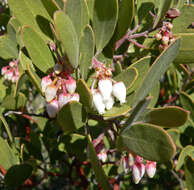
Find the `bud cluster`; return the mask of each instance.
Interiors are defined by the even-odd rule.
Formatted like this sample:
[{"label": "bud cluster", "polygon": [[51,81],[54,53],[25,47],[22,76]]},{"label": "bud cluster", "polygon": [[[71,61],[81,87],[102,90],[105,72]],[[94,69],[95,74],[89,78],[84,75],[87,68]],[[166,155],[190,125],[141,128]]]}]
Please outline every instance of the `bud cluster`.
[{"label": "bud cluster", "polygon": [[146,173],[149,178],[153,178],[155,174],[156,170],[156,162],[150,161],[143,161],[143,158],[139,156],[135,156],[130,153],[126,156],[124,156],[121,158],[121,162],[123,167],[124,172],[127,173],[131,170],[132,171],[132,175],[134,183],[137,184],[138,184],[146,172]]},{"label": "bud cluster", "polygon": [[94,58],[93,61],[93,67],[95,70],[95,82],[97,79],[98,83],[96,90],[95,88],[94,90],[92,86],[93,102],[93,103],[99,114],[104,114],[105,112],[105,110],[110,110],[113,106],[115,102],[115,98],[120,101],[120,104],[122,104],[126,102],[126,88],[124,83],[122,82],[117,82],[112,79],[112,70],[110,67],[106,67],[105,64],[102,63],[98,61]]},{"label": "bud cluster", "polygon": [[41,84],[42,90],[45,94],[46,104],[46,109],[49,116],[49,117],[54,118],[58,112],[60,108],[61,108],[65,105],[71,101],[75,101],[79,102],[79,94],[75,92],[76,88],[76,82],[72,77],[71,75],[64,72],[63,71],[63,66],[60,64],[56,64],[54,67],[54,72],[42,78]]},{"label": "bud cluster", "polygon": [[11,61],[8,66],[6,66],[2,67],[1,72],[1,73],[4,77],[5,80],[10,81],[13,83],[14,83],[18,80],[19,76],[19,71],[18,62],[17,60],[15,61]]},{"label": "bud cluster", "polygon": [[169,44],[175,41],[175,38],[171,31],[173,27],[172,23],[168,22],[163,22],[163,25],[159,31],[155,36],[156,39],[161,42],[160,46],[158,47],[162,50],[163,50],[168,47]]}]

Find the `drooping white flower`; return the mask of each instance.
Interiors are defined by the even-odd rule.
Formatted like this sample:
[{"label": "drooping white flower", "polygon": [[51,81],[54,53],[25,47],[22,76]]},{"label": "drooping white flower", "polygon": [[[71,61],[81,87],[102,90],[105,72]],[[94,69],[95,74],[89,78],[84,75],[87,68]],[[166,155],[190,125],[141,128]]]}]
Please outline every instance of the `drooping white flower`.
[{"label": "drooping white flower", "polygon": [[162,38],[162,42],[164,45],[168,45],[169,41],[169,36],[163,36]]},{"label": "drooping white flower", "polygon": [[112,81],[109,79],[102,79],[100,80],[99,80],[98,84],[98,88],[102,96],[104,101],[108,101],[110,99],[112,91]]},{"label": "drooping white flower", "polygon": [[69,93],[72,94],[75,92],[76,88],[76,81],[72,78],[71,78],[67,80],[66,79],[65,84],[66,88]]},{"label": "drooping white flower", "polygon": [[104,149],[100,151],[101,152],[97,154],[98,159],[102,161],[103,162],[105,162],[107,159],[107,153],[105,149]]},{"label": "drooping white flower", "polygon": [[78,93],[74,93],[71,98],[71,101],[75,101],[79,102],[80,98],[79,94]]},{"label": "drooping white flower", "polygon": [[12,80],[13,74],[14,74],[12,70],[10,70],[6,72],[5,77],[7,80]]},{"label": "drooping white flower", "polygon": [[57,87],[53,85],[48,85],[45,90],[45,97],[47,102],[49,102],[53,100],[56,96],[57,91]]},{"label": "drooping white flower", "polygon": [[132,174],[133,180],[135,184],[138,184],[141,179],[143,176],[145,172],[145,168],[144,164],[136,162],[136,163],[133,164],[132,169]]},{"label": "drooping white flower", "polygon": [[8,66],[4,66],[6,67],[2,67],[1,72],[2,76],[3,75],[8,71]]},{"label": "drooping white flower", "polygon": [[52,82],[51,78],[49,77],[51,76],[46,76],[42,78],[41,84],[42,92],[45,92],[47,86],[51,84]]},{"label": "drooping white flower", "polygon": [[97,110],[99,114],[104,114],[105,112],[105,105],[104,105],[102,96],[100,92],[96,90],[94,90],[92,91],[93,97],[93,101],[94,105]]},{"label": "drooping white flower", "polygon": [[121,161],[122,161],[122,166],[125,173],[126,175],[128,173],[130,168],[129,165],[129,160],[128,156],[124,156]]},{"label": "drooping white flower", "polygon": [[61,108],[69,102],[70,102],[71,98],[71,95],[67,93],[61,93],[60,95],[59,93],[58,99],[59,107]]},{"label": "drooping white flower", "polygon": [[57,100],[55,99],[50,102],[46,104],[46,109],[48,114],[50,118],[52,118],[56,117],[57,113],[59,109],[59,105]]},{"label": "drooping white flower", "polygon": [[114,103],[114,97],[113,96],[109,96],[111,97],[106,101],[104,101],[105,106],[107,110],[109,110],[113,107]]},{"label": "drooping white flower", "polygon": [[126,88],[124,83],[122,82],[116,82],[113,86],[113,92],[112,92],[115,97],[120,101],[120,104],[122,104],[126,102]]},{"label": "drooping white flower", "polygon": [[153,178],[156,172],[156,162],[151,161],[147,161],[146,166],[145,165],[146,172],[149,178]]}]

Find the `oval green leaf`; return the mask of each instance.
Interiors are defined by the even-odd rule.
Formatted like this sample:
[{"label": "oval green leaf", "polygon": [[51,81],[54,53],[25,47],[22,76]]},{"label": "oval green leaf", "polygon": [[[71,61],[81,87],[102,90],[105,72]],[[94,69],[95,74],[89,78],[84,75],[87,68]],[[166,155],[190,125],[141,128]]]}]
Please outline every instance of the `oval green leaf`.
[{"label": "oval green leaf", "polygon": [[76,31],[71,20],[68,15],[64,15],[66,14],[62,11],[57,11],[54,16],[55,25],[56,27],[56,31],[58,35],[63,47],[66,54],[73,68],[75,68],[78,66],[79,58],[79,42]]},{"label": "oval green leaf", "polygon": [[184,125],[188,119],[189,113],[189,112],[179,107],[175,106],[166,106],[168,107],[158,108],[154,108],[149,111],[145,116],[143,120],[143,122],[147,123],[151,123],[152,124],[164,127],[170,127],[168,128],[174,127],[178,127]]},{"label": "oval green leaf", "polygon": [[166,131],[159,127],[151,124],[147,124],[141,123],[140,124],[136,124],[126,128],[122,131],[117,140],[117,148],[122,151],[123,150],[128,150],[134,153],[143,157],[144,159],[156,161],[160,163],[164,163],[172,159],[175,153],[176,149],[174,144],[171,138]]},{"label": "oval green leaf", "polygon": [[118,17],[118,0],[105,0],[107,1],[101,0],[95,0],[94,4],[93,17],[93,26],[95,35],[96,43],[96,47],[98,52],[101,52],[106,45],[107,45],[111,38],[114,32],[116,25]]},{"label": "oval green leaf", "polygon": [[24,27],[22,30],[22,35],[23,41],[33,62],[34,65],[41,70],[41,71],[46,72],[52,67],[53,67],[55,63],[52,55],[49,49],[49,48],[44,41],[32,28],[28,27]]}]

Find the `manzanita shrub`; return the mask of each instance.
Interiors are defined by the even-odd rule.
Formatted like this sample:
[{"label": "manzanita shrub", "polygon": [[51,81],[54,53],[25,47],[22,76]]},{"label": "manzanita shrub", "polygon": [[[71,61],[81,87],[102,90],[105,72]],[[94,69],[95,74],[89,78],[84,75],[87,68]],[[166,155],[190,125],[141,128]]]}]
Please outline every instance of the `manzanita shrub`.
[{"label": "manzanita shrub", "polygon": [[132,189],[152,190],[160,189],[181,190],[185,189],[194,190],[194,63],[194,6],[191,1],[177,0],[7,0],[0,0],[0,61],[1,65],[0,92],[0,169],[1,189],[101,189],[105,190]]}]

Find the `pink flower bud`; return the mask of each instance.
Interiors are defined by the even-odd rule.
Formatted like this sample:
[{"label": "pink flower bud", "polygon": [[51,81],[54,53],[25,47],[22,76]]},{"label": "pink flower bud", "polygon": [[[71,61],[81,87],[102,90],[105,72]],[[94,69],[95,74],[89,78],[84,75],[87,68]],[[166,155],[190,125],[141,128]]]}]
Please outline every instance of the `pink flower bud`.
[{"label": "pink flower bud", "polygon": [[104,101],[108,101],[110,99],[112,91],[112,81],[109,79],[102,79],[100,80],[99,80],[98,84],[98,88],[102,96]]},{"label": "pink flower bud", "polygon": [[92,91],[93,97],[93,101],[94,105],[97,110],[99,114],[104,114],[105,112],[105,106],[103,102],[102,96],[99,91],[95,90]]},{"label": "pink flower bud", "polygon": [[52,82],[51,78],[49,77],[51,76],[46,76],[44,77],[43,77],[41,82],[42,92],[45,92],[47,86],[51,84]]},{"label": "pink flower bud", "polygon": [[165,46],[166,45],[169,43],[169,37],[167,36],[163,36],[162,38],[162,42]]},{"label": "pink flower bud", "polygon": [[153,178],[155,174],[156,170],[156,162],[151,161],[147,161],[146,166],[145,165],[146,172],[149,178]]},{"label": "pink flower bud", "polygon": [[104,149],[100,151],[101,152],[97,154],[98,159],[102,161],[103,162],[105,162],[107,159],[107,153],[105,149]]},{"label": "pink flower bud", "polygon": [[71,99],[71,95],[67,93],[62,93],[58,95],[60,96],[58,98],[59,106],[61,108],[69,102],[70,102]]},{"label": "pink flower bud", "polygon": [[45,93],[45,97],[47,102],[49,102],[53,100],[56,96],[57,91],[57,87],[53,85],[48,85],[46,88]]},{"label": "pink flower bud", "polygon": [[155,37],[157,40],[161,40],[162,39],[162,35],[159,33],[158,32],[155,36]]},{"label": "pink flower bud", "polygon": [[71,78],[67,80],[66,79],[65,83],[67,91],[71,94],[73,94],[75,92],[76,88],[76,81],[72,78]]},{"label": "pink flower bud", "polygon": [[169,30],[172,30],[173,26],[170,22],[168,22],[167,21],[166,26]]},{"label": "pink flower bud", "polygon": [[78,93],[74,93],[71,98],[71,101],[75,101],[79,102],[80,98],[79,94]]},{"label": "pink flower bud", "polygon": [[113,87],[113,94],[120,102],[120,104],[122,104],[126,102],[126,88],[124,83],[122,82],[118,82],[114,84]]},{"label": "pink flower bud", "polygon": [[12,67],[17,67],[17,63],[15,61],[11,61],[10,63],[9,61],[9,66]]},{"label": "pink flower bud", "polygon": [[109,110],[113,107],[114,103],[114,99],[111,95],[109,99],[110,100],[104,101],[104,102],[106,109]]},{"label": "pink flower bud", "polygon": [[138,184],[141,179],[143,176],[145,172],[145,168],[144,164],[136,162],[132,167],[132,172],[133,180],[135,184]]},{"label": "pink flower bud", "polygon": [[52,118],[56,117],[57,113],[59,109],[58,101],[55,99],[53,100],[49,103],[46,104],[46,109],[48,114],[50,118]]},{"label": "pink flower bud", "polygon": [[54,71],[57,75],[61,73],[63,70],[63,66],[60,64],[55,64],[53,70],[54,68]]}]

